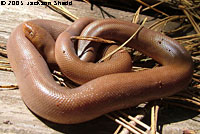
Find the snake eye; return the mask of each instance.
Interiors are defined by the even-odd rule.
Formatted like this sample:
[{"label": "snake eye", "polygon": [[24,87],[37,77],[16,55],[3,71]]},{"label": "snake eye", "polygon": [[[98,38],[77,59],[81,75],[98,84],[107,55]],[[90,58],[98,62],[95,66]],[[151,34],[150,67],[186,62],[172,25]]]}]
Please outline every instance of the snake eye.
[{"label": "snake eye", "polygon": [[32,37],[34,37],[34,33],[32,32],[31,32],[28,34]]}]

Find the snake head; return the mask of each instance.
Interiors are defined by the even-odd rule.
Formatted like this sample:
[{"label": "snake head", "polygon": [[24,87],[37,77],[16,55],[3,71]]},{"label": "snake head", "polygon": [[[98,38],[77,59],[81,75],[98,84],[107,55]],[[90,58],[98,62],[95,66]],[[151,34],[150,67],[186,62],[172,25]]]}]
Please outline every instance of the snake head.
[{"label": "snake head", "polygon": [[42,51],[43,48],[44,50],[44,45],[43,41],[45,36],[46,38],[46,34],[47,34],[45,30],[45,29],[42,28],[35,24],[31,22],[25,22],[23,25],[23,31],[25,35],[25,37],[29,39],[36,48],[37,49],[41,51]]},{"label": "snake head", "polygon": [[23,31],[25,35],[25,36],[35,47],[49,64],[56,64],[55,57],[55,49],[54,51],[55,45],[55,41],[52,36],[51,36],[49,32],[48,32],[42,27],[32,22],[25,22],[23,25]]}]

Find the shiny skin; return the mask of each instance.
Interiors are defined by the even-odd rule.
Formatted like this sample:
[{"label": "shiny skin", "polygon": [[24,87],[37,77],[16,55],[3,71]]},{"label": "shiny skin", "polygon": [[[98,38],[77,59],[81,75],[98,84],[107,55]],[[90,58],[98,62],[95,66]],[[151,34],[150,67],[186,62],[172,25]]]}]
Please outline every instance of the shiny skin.
[{"label": "shiny skin", "polygon": [[[92,75],[95,75],[104,70],[109,70],[103,67],[106,66],[114,69],[117,67],[113,63],[118,61],[113,60],[99,64],[102,68],[89,74],[83,69],[92,70],[93,65],[97,67],[97,64],[80,60],[76,54],[74,47],[74,42],[69,39],[72,35],[91,36],[95,36],[113,40],[121,43],[128,39],[137,29],[138,25],[123,21],[113,19],[95,20],[88,18],[82,18],[76,23],[69,27],[64,24],[52,21],[42,20],[29,21],[45,29],[51,35],[54,40],[56,40],[55,51],[50,53],[55,53],[55,59],[62,72],[67,75],[71,79],[83,85],[76,88],[68,89],[57,84],[53,78],[47,64],[42,55],[49,55],[47,54],[40,54],[44,51],[38,51],[29,39],[25,35],[23,30],[24,24],[19,25],[12,33],[7,44],[8,57],[16,77],[22,98],[25,103],[33,112],[42,117],[53,122],[64,124],[73,124],[87,121],[95,118],[112,111],[138,105],[140,103],[172,95],[184,89],[186,89],[192,78],[193,68],[191,57],[185,49],[174,40],[160,33],[143,28],[137,35],[128,45],[128,46],[137,50],[152,58],[161,64],[163,66],[138,72],[121,72],[116,69],[117,73],[100,76],[91,80],[84,80]],[[86,41],[79,41],[78,52],[77,52],[79,56],[87,57],[87,53],[84,54],[85,48],[93,50],[96,49],[95,47],[87,48],[87,46],[93,43]],[[121,58],[122,62],[127,61],[127,58]],[[129,69],[130,63],[128,63],[128,67],[123,70]],[[49,62],[52,62],[54,58],[50,58]],[[72,73],[78,71],[82,71],[82,73]],[[83,81],[79,79],[83,76]],[[69,61],[67,64],[64,62]]]}]

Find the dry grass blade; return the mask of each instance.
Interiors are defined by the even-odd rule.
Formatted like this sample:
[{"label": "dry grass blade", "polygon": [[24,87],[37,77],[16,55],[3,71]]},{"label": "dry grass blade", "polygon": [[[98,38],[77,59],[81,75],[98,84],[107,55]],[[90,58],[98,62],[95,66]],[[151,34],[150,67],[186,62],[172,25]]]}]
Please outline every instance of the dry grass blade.
[{"label": "dry grass blade", "polygon": [[191,106],[181,104],[177,103],[172,102],[174,103],[170,102],[165,102],[168,104],[180,107],[184,108],[198,112],[200,112],[200,108],[195,108]]},{"label": "dry grass blade", "polygon": [[197,52],[192,52],[192,54],[196,55],[200,55],[200,51],[195,51]]},{"label": "dry grass blade", "polygon": [[140,6],[133,17],[132,22],[133,23],[137,23],[139,19],[138,20],[140,12],[140,11],[142,7],[143,6]]},{"label": "dry grass blade", "polygon": [[192,99],[197,101],[200,102],[200,96],[195,95],[195,94],[190,92],[189,90],[188,92],[184,93],[179,93],[178,95]]},{"label": "dry grass blade", "polygon": [[130,41],[134,38],[137,33],[142,29],[147,19],[147,16],[143,21],[143,22],[133,35],[125,42],[123,44],[113,51],[98,61],[98,63],[102,62],[103,61],[118,51],[123,47]]},{"label": "dry grass blade", "polygon": [[170,97],[166,97],[163,99],[175,100],[179,100],[192,103],[198,106],[200,106],[200,102],[197,101],[189,98],[180,97],[172,96]]},{"label": "dry grass blade", "polygon": [[86,36],[88,37],[84,36],[85,37],[81,36],[72,36],[71,39],[85,40],[97,42],[102,43],[115,44],[116,42],[111,40],[107,40],[99,37],[92,37]]},{"label": "dry grass blade", "polygon": [[15,88],[18,88],[18,85],[0,85],[0,88],[13,88],[11,89]]},{"label": "dry grass blade", "polygon": [[66,77],[59,71],[54,70],[53,73],[54,74],[60,77]]},{"label": "dry grass blade", "polygon": [[173,21],[179,19],[186,18],[186,16],[179,16],[175,15],[177,16],[169,16],[162,19],[158,21],[157,21],[148,27],[149,29],[154,30],[159,27],[163,25],[166,25],[169,21]]},{"label": "dry grass blade", "polygon": [[200,83],[200,80],[195,78],[192,78],[192,80],[197,82]]},{"label": "dry grass blade", "polygon": [[[197,18],[199,21],[200,19],[200,18],[199,14],[194,10],[192,8],[190,14]],[[198,8],[200,8],[200,3],[199,6]]]},{"label": "dry grass blade", "polygon": [[[128,118],[138,124],[143,127],[148,131],[152,130],[151,129],[149,126],[137,119],[121,111],[118,112],[120,113],[126,117],[127,118]],[[159,134],[157,131],[155,134]]]},{"label": "dry grass blade", "polygon": [[157,130],[157,126],[158,112],[159,107],[160,106],[156,105],[152,107],[151,110],[151,134],[156,134]]},{"label": "dry grass blade", "polygon": [[[49,7],[64,15],[68,16],[70,18],[75,21],[76,19],[77,21],[78,17],[74,15],[70,12],[63,6],[62,5],[58,5],[50,4]],[[53,2],[50,0],[38,0],[41,2]]]},{"label": "dry grass blade", "polygon": [[107,114],[105,114],[105,116],[119,124],[126,128],[131,132],[135,134],[140,134],[140,133],[128,125],[124,123],[118,119],[116,119],[111,116]]},{"label": "dry grass blade", "polygon": [[87,0],[82,0],[86,3],[89,4],[91,3]]},{"label": "dry grass blade", "polygon": [[191,38],[193,39],[184,40],[180,40],[181,44],[192,44],[193,46],[194,41],[196,41],[200,42],[200,38]]},{"label": "dry grass blade", "polygon": [[5,71],[11,71],[12,73],[12,69],[10,68],[4,67],[0,67],[0,70]]},{"label": "dry grass blade", "polygon": [[64,78],[66,78],[61,72],[54,70],[52,74],[52,75],[56,80],[56,82],[62,86],[70,88],[73,88],[77,86],[75,85],[72,83],[70,82],[72,81],[66,81],[69,80]]},{"label": "dry grass blade", "polygon": [[153,7],[146,3],[141,0],[136,0],[136,1],[145,6],[146,6],[155,11],[162,14],[162,15],[169,16],[169,15]]},{"label": "dry grass blade", "polygon": [[113,134],[118,134],[120,130],[122,127],[122,125],[119,125]]},{"label": "dry grass blade", "polygon": [[0,68],[12,69],[10,68],[12,67],[8,64],[0,64]]},{"label": "dry grass blade", "polygon": [[[130,134],[129,130],[128,130],[125,128],[123,128],[119,134]],[[135,118],[139,120],[142,120],[144,118],[144,114],[139,114],[134,117]],[[137,124],[137,123],[133,121],[131,121],[127,122],[134,126],[138,125]],[[142,132],[144,132],[143,129]],[[146,132],[144,133],[146,134]]]},{"label": "dry grass blade", "polygon": [[1,61],[0,65],[10,65],[10,64],[7,57],[4,57],[0,56],[0,61]]},{"label": "dry grass blade", "polygon": [[168,32],[169,33],[177,32],[185,29],[186,28],[192,27],[191,26],[191,24],[188,24],[184,25],[180,27],[179,27],[176,29],[174,29]]},{"label": "dry grass blade", "polygon": [[155,123],[155,108],[154,105],[151,109],[151,132],[150,130],[151,134],[155,134],[156,130]]},{"label": "dry grass blade", "polygon": [[146,132],[145,132],[139,128],[127,121],[123,118],[115,114],[114,115],[123,122],[125,123],[137,131],[142,134],[146,134]]},{"label": "dry grass blade", "polygon": [[128,118],[133,121],[140,125],[141,126],[148,130],[150,130],[150,127],[144,123],[137,119],[121,111],[119,111],[119,113],[126,117],[127,118]]},{"label": "dry grass blade", "polygon": [[174,38],[172,39],[179,40],[188,39],[195,38],[199,38],[200,37],[200,33],[196,34],[195,34],[183,36]]},{"label": "dry grass blade", "polygon": [[200,33],[200,28],[198,24],[196,23],[189,10],[185,9],[185,7],[180,5],[179,7],[183,10],[184,13],[187,17],[193,26],[196,32],[199,33]]},{"label": "dry grass blade", "polygon": [[142,10],[142,12],[155,7],[165,2],[163,1],[161,1],[151,6],[147,7]]},{"label": "dry grass blade", "polygon": [[3,49],[0,49],[0,55],[6,57],[7,57],[7,51]]},{"label": "dry grass blade", "polygon": [[58,83],[59,84],[64,86],[65,87],[69,87],[65,84],[64,79],[61,78],[54,74],[51,75],[56,79],[57,79]]},{"label": "dry grass blade", "polygon": [[200,84],[196,85],[194,85],[195,88],[200,89]]},{"label": "dry grass blade", "polygon": [[200,61],[200,57],[196,57],[192,56],[193,61],[194,60],[196,60]]},{"label": "dry grass blade", "polygon": [[7,61],[2,61],[4,60],[0,61],[0,64],[11,64]]},{"label": "dry grass blade", "polygon": [[200,75],[198,74],[193,74],[193,76],[195,76],[199,78],[200,78]]},{"label": "dry grass blade", "polygon": [[132,71],[137,72],[137,71],[141,71],[151,69],[151,68],[138,67],[133,66],[132,69]]},{"label": "dry grass blade", "polygon": [[[199,45],[200,47],[200,43],[193,43],[195,44],[187,45],[185,47],[187,51],[191,51],[191,55],[192,54],[199,53],[195,51],[195,47],[196,49]],[[183,43],[179,43],[183,45],[185,44]],[[190,43],[191,43],[191,42],[190,41]]]},{"label": "dry grass blade", "polygon": [[0,47],[5,47],[6,45],[7,44],[1,43],[0,42]]},{"label": "dry grass blade", "polygon": [[181,3],[188,6],[191,6],[194,5],[187,0],[182,0]]}]

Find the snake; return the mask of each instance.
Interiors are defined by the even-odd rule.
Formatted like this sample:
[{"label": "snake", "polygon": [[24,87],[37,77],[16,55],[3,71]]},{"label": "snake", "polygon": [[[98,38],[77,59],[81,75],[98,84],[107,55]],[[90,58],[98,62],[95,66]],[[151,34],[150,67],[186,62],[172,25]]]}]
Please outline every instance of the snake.
[{"label": "snake", "polygon": [[[51,20],[38,19],[24,22],[15,28],[12,32],[7,43],[7,50],[8,58],[16,78],[22,99],[29,109],[39,116],[49,121],[61,124],[73,124],[85,122],[96,118],[107,113],[117,110],[135,106],[141,103],[162,98],[176,93],[187,88],[191,81],[193,72],[193,64],[191,56],[186,49],[175,40],[161,33],[143,27],[127,45],[129,47],[140,52],[158,62],[160,66],[145,70],[135,72],[131,71],[132,65],[133,64],[130,55],[124,50],[120,50],[104,62],[97,63],[94,56],[98,57],[98,53],[105,44],[87,40],[75,40],[71,38],[75,36],[99,37],[105,39],[114,41],[118,44],[122,44],[138,29],[140,25],[121,20],[113,19],[109,18],[96,20],[88,17],[77,19],[72,25],[69,25]],[[72,88],[62,86],[56,82],[51,73],[51,68],[59,68],[64,75],[74,82],[79,84],[79,86]],[[114,50],[119,46],[112,45],[105,48],[102,52],[101,56]]]}]

